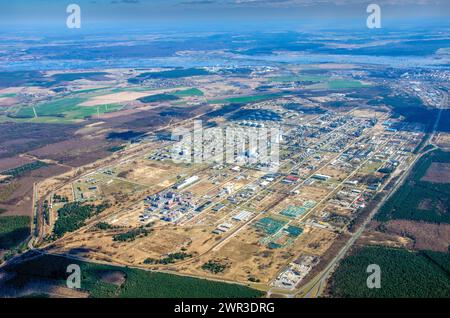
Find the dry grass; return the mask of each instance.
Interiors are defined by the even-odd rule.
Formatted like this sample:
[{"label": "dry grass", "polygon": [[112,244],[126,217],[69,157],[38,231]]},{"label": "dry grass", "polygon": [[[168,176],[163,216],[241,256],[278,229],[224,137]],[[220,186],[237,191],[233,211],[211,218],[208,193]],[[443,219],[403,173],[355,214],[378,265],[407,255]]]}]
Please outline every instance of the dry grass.
[{"label": "dry grass", "polygon": [[450,183],[450,165],[449,163],[445,163],[433,162],[427,171],[425,175],[421,180],[436,183]]}]

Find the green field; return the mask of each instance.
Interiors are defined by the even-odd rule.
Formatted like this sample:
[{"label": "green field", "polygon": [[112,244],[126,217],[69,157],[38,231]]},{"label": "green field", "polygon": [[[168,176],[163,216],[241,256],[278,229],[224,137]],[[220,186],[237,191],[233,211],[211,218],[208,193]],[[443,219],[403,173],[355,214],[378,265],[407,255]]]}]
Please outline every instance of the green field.
[{"label": "green field", "polygon": [[[121,110],[123,106],[119,104],[107,104],[96,106],[79,106],[93,97],[108,93],[113,93],[129,91],[144,91],[149,89],[143,88],[125,88],[111,89],[107,87],[105,88],[99,88],[76,91],[71,97],[61,98],[46,102],[33,106],[19,106],[10,107],[7,116],[0,116],[0,122],[10,122],[49,123],[70,123],[103,114]],[[141,102],[148,103],[177,100],[184,97],[195,96],[203,96],[203,92],[195,87],[190,89],[180,90],[171,93],[150,95],[139,99]]]},{"label": "green field", "polygon": [[98,214],[108,207],[108,205],[104,204],[96,206],[90,205],[83,205],[78,202],[66,203],[62,208],[58,209],[58,218],[55,224],[53,231],[55,238],[62,237],[65,233],[74,231],[82,227],[85,223],[85,221],[93,216]]},{"label": "green field", "polygon": [[[100,298],[114,297],[123,298],[226,298],[252,298],[264,296],[262,292],[241,285],[231,284],[169,274],[153,272],[130,268],[96,264],[71,260],[62,257],[46,255],[20,264],[6,267],[6,271],[18,275],[6,283],[7,287],[18,288],[22,287],[31,280],[36,278],[55,281],[64,286],[67,275],[66,270],[68,265],[75,263],[80,265],[82,276],[81,289],[88,292],[91,297]],[[125,281],[120,284],[109,283],[104,280],[105,275],[112,272],[122,274]]]},{"label": "green field", "polygon": [[328,81],[327,82],[328,88],[331,89],[340,89],[359,88],[368,86],[370,85],[368,85],[356,80],[336,79],[332,79]]},{"label": "green field", "polygon": [[196,88],[190,88],[190,89],[175,91],[175,92],[171,94],[178,97],[182,97],[199,96],[204,96],[204,93],[200,90]]},{"label": "green field", "polygon": [[280,229],[286,225],[287,221],[282,220],[273,218],[271,217],[264,217],[253,224],[255,228],[259,229],[263,231],[268,235],[272,235],[279,231]]},{"label": "green field", "polygon": [[0,94],[0,98],[11,98],[16,96],[16,94],[14,93],[10,93],[8,94]]},{"label": "green field", "polygon": [[[356,251],[342,261],[332,276],[330,283],[330,289],[333,297],[356,298],[398,298],[402,297],[413,298],[450,297],[450,274],[449,270],[450,254],[433,252],[413,252],[403,249],[395,249],[384,247],[364,247]],[[381,288],[369,289],[366,282],[369,275],[366,270],[370,264],[376,264],[380,266],[381,272]]]},{"label": "green field", "polygon": [[98,114],[102,114],[116,111],[121,109],[123,107],[118,104],[108,104],[96,106],[78,106],[82,103],[88,100],[88,97],[72,97],[70,98],[64,98],[39,104],[33,107],[27,106],[20,107],[15,113],[11,113],[8,118],[13,119],[21,119],[30,122],[30,120],[34,119],[38,120],[39,118],[68,120],[70,121],[84,119]]},{"label": "green field", "polygon": [[375,217],[378,221],[387,221],[391,219],[405,219],[430,222],[435,223],[450,223],[450,183],[434,183],[421,180],[433,162],[450,163],[450,152],[444,152],[440,150],[436,150],[427,154],[418,161],[405,182],[389,200],[383,206]]},{"label": "green field", "polygon": [[26,216],[0,216],[0,249],[11,249],[16,247],[24,240],[25,240],[30,233],[30,217]]}]

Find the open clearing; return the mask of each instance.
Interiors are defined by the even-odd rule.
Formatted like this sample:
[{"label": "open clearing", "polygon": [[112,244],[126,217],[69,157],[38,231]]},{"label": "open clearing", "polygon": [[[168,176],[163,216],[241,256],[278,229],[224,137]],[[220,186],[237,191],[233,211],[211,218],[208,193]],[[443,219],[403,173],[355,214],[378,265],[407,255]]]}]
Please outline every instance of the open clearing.
[{"label": "open clearing", "polygon": [[436,183],[444,183],[442,184],[450,183],[450,163],[445,163],[433,162],[429,168],[428,169],[425,175],[421,180],[424,181]]}]

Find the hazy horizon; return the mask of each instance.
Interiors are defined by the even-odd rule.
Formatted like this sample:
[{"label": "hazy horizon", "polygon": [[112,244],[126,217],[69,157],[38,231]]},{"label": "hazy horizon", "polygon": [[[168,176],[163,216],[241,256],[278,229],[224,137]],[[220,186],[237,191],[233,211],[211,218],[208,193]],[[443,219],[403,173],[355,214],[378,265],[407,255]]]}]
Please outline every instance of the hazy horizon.
[{"label": "hazy horizon", "polygon": [[384,29],[420,28],[426,26],[449,27],[450,1],[426,0],[419,1],[403,0],[360,1],[352,0],[224,0],[220,1],[204,0],[171,0],[167,1],[153,0],[100,0],[94,1],[90,0],[66,1],[57,2],[46,0],[19,0],[14,2],[0,3],[1,18],[0,23],[4,31],[33,29],[37,30],[66,31],[67,5],[76,2],[82,9],[82,29],[95,31],[100,28],[118,29],[146,28],[160,30],[230,31],[235,30],[292,30],[307,29],[311,30],[328,29],[365,29],[368,14],[366,11],[367,5],[373,2],[381,5],[383,26]]}]

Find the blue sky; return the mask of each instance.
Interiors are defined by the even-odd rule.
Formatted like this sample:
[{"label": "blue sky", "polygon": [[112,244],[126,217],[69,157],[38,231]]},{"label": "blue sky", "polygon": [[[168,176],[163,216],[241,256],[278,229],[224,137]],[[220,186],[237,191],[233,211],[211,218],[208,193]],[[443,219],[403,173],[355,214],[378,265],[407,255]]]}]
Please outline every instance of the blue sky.
[{"label": "blue sky", "polygon": [[88,27],[101,23],[106,23],[118,26],[125,25],[165,25],[174,27],[188,24],[192,24],[206,27],[210,25],[236,25],[245,24],[272,25],[292,23],[306,26],[330,28],[334,26],[353,26],[364,25],[367,15],[365,9],[369,3],[378,3],[382,9],[384,24],[394,26],[404,24],[419,26],[423,24],[446,22],[450,20],[450,0],[372,0],[368,1],[360,0],[68,0],[2,0],[0,4],[0,24],[8,26],[44,25],[49,24],[64,27],[67,15],[65,9],[68,4],[74,3],[79,4],[82,10],[83,25]]}]

